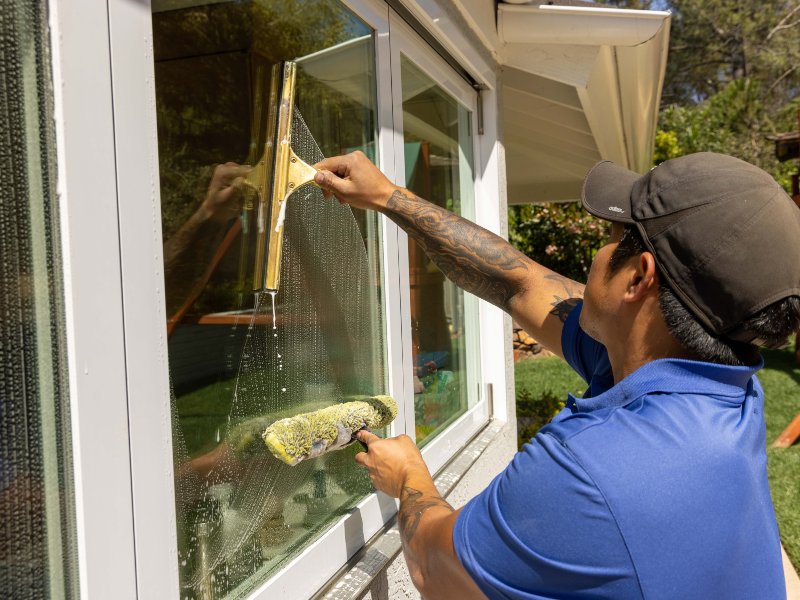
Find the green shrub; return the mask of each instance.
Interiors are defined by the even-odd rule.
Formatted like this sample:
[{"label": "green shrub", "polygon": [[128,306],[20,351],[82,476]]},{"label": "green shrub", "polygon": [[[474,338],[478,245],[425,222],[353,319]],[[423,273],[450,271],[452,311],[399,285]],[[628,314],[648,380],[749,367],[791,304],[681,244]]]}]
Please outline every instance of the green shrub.
[{"label": "green shrub", "polygon": [[585,282],[595,253],[606,242],[608,235],[608,226],[606,222],[596,218],[585,211],[577,201],[568,203],[509,206],[509,239],[513,246],[537,262],[565,276],[577,281]]},{"label": "green shrub", "polygon": [[585,382],[560,358],[553,356],[519,361],[515,366],[515,374],[517,417],[518,448],[529,441],[541,427],[547,424],[563,407],[569,393],[579,397],[586,388]]},{"label": "green shrub", "polygon": [[527,389],[523,388],[516,393],[518,446],[519,449],[533,437],[539,429],[548,423],[565,406],[565,398],[559,398],[552,392],[546,391],[538,395]]}]

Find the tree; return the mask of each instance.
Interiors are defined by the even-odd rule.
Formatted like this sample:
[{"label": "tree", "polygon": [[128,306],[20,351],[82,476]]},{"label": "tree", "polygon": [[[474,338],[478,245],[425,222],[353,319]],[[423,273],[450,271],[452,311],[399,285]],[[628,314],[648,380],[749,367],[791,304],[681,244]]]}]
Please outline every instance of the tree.
[{"label": "tree", "polygon": [[670,46],[655,155],[656,163],[673,156],[706,150],[730,154],[762,167],[788,188],[792,164],[781,164],[776,161],[769,135],[795,129],[797,111],[800,106],[800,4],[795,0],[771,0],[755,3],[732,0],[669,0],[666,4],[673,12]]},{"label": "tree", "polygon": [[[797,0],[767,0],[758,3],[735,0],[606,0],[605,4],[631,9],[667,9],[672,11],[670,47],[654,154],[654,164],[689,153],[711,151],[733,155],[763,168],[789,190],[789,175],[797,166],[776,161],[770,134],[795,130],[800,102],[800,4]],[[509,214],[509,236],[514,245],[539,262],[576,279],[582,279],[597,247],[604,241],[595,226],[576,205],[543,206],[511,207]]]},{"label": "tree", "polygon": [[704,102],[686,106],[676,104],[668,105],[661,111],[654,155],[655,164],[677,156],[700,151],[712,151],[733,155],[763,168],[788,190],[790,186],[790,174],[797,169],[791,162],[779,163],[775,157],[773,143],[767,138],[770,134],[794,129],[797,110],[800,106],[798,99],[786,102],[784,106],[771,111],[767,109],[756,82],[749,78],[741,78],[731,82]]},{"label": "tree", "polygon": [[662,102],[687,106],[707,100],[727,87],[730,83],[742,79],[750,80],[756,95],[768,110],[779,108],[796,95],[800,84],[800,4],[795,0],[765,0],[761,2],[742,2],[738,0],[670,0],[665,4],[673,12],[668,65]]}]

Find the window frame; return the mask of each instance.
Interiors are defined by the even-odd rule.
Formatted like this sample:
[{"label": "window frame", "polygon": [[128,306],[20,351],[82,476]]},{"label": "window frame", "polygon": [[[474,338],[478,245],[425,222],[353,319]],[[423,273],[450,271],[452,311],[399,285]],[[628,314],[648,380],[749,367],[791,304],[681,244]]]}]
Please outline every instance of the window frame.
[{"label": "window frame", "polygon": [[69,0],[49,0],[49,19],[52,59],[54,119],[56,142],[56,189],[58,197],[66,336],[66,363],[69,399],[79,590],[81,597],[113,597],[124,600],[137,598],[137,588],[130,457],[118,211],[107,0],[88,0],[77,5]]},{"label": "window frame", "polygon": [[[171,417],[165,311],[151,11],[149,3],[124,0],[88,0],[77,7],[69,0],[50,0],[58,157],[58,190],[61,204],[70,399],[72,422],[81,596],[128,598],[164,597],[179,591]],[[312,596],[374,535],[381,531],[398,510],[396,500],[373,492],[247,597],[254,599]],[[392,51],[402,46],[425,70],[436,69],[437,81],[446,80],[464,91],[466,85],[436,53],[381,0],[342,0],[345,5],[375,30],[378,148],[380,167],[392,181],[402,181],[402,151],[397,154],[398,109],[392,97],[395,72]],[[399,401],[399,414],[390,434],[414,434],[407,235],[386,217],[380,216],[388,388]],[[490,418],[489,395],[481,384],[478,403],[423,448],[425,459],[434,473],[449,461]],[[493,113],[486,119],[491,135],[478,140],[474,91],[467,87],[472,118],[475,195],[499,196],[500,178],[490,172],[497,164]],[[481,344],[471,355],[479,365],[490,358],[497,365],[497,342],[487,346],[487,331],[497,338],[499,310],[480,301],[478,308]],[[499,230],[494,205],[475,202],[473,216],[490,229]],[[491,82],[492,69],[472,55],[458,57]]]},{"label": "window frame", "polygon": [[[476,199],[482,192],[482,183],[477,174],[481,160],[477,129],[477,91],[467,84],[394,10],[390,9],[389,25],[391,34],[391,76],[394,83],[392,103],[395,108],[394,127],[395,184],[405,185],[403,104],[401,69],[402,56],[410,61],[456,101],[468,110],[472,134],[473,180],[473,200],[462,205],[462,216],[474,221],[476,212]],[[477,322],[467,330],[467,397],[476,402],[443,431],[436,434],[422,449],[423,457],[432,473],[438,472],[489,420],[489,409],[483,381],[481,359],[479,350],[481,337],[479,300],[465,291],[465,316],[469,322],[471,316]],[[402,286],[404,349],[407,382],[411,383],[413,376],[413,360],[411,338],[410,292],[408,245],[408,236],[401,231]],[[414,398],[413,387],[408,384],[403,403],[412,408],[406,410],[404,423],[407,435],[415,439]]]},{"label": "window frame", "polygon": [[[137,335],[125,337],[126,376],[128,382],[128,402],[137,587],[140,597],[163,597],[165,589],[179,590],[168,363],[163,296],[163,264],[159,198],[152,23],[149,6],[118,0],[109,0],[109,19],[117,168],[122,289],[126,331],[135,331]],[[319,590],[397,511],[396,501],[382,494],[370,494],[249,595],[252,600],[276,597],[307,597]],[[378,150],[383,169],[393,177],[387,134],[392,130],[390,92],[388,65],[388,6],[377,0],[344,1],[345,5],[375,30],[376,72],[378,79]],[[380,219],[381,228],[386,329],[388,385],[394,397],[403,398],[405,381],[397,375],[402,360],[399,315],[399,278],[397,274],[398,228],[386,219]],[[309,563],[317,565],[313,572],[304,567]],[[127,76],[138,72],[141,78]]]}]

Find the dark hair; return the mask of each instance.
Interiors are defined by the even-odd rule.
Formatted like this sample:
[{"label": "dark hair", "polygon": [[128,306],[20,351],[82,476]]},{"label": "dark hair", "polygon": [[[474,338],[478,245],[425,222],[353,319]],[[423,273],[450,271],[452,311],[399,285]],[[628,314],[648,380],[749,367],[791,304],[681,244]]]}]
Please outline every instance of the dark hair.
[{"label": "dark hair", "polygon": [[[731,340],[714,334],[707,330],[672,291],[659,271],[659,303],[667,328],[685,350],[694,355],[700,360],[729,365],[738,365],[752,364],[758,361],[758,347],[752,344]],[[749,330],[755,333],[769,346],[784,344],[788,336],[800,328],[800,296],[789,296],[770,305],[746,319],[742,324]],[[615,274],[628,259],[647,251],[640,234],[634,225],[626,225],[619,243],[610,257],[609,274]]]}]

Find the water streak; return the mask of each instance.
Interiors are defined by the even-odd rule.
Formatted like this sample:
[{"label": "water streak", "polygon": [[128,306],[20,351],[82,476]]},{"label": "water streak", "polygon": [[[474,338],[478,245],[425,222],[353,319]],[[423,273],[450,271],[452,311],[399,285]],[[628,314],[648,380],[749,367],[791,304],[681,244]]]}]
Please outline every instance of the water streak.
[{"label": "water streak", "polygon": [[272,326],[273,330],[277,329],[276,324],[276,299],[277,291],[267,290],[271,297],[272,307]]}]

